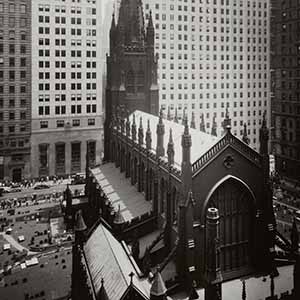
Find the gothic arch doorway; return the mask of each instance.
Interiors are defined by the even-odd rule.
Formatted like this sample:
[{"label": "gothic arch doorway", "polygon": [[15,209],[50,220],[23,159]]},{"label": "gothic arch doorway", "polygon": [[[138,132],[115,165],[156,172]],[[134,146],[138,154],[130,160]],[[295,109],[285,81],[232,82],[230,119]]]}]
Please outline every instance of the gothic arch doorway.
[{"label": "gothic arch doorway", "polygon": [[251,269],[253,253],[253,238],[255,222],[255,201],[254,196],[250,189],[241,181],[232,177],[229,177],[213,188],[206,202],[205,209],[205,215],[209,207],[215,207],[219,209],[220,219],[220,265],[222,273],[226,276],[226,272],[231,277],[229,274],[235,272],[239,274],[247,273]]}]

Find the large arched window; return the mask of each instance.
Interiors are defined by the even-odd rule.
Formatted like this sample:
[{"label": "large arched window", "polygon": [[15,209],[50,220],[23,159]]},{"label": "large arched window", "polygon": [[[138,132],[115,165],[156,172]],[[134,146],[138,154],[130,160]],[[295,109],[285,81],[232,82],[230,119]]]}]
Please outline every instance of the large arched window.
[{"label": "large arched window", "polygon": [[247,272],[252,263],[253,240],[255,215],[254,210],[254,199],[252,194],[246,186],[235,178],[230,177],[220,184],[212,193],[205,208],[206,212],[209,207],[213,207],[218,208],[220,216],[220,265],[222,273],[237,271]]}]

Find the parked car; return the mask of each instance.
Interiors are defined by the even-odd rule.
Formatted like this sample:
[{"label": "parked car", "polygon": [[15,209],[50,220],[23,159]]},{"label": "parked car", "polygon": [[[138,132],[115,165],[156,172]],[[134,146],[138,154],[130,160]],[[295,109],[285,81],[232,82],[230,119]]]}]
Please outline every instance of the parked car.
[{"label": "parked car", "polygon": [[39,184],[35,186],[34,189],[37,190],[42,189],[46,189],[50,188],[50,186],[46,184]]},{"label": "parked car", "polygon": [[83,173],[78,173],[72,176],[71,185],[84,184],[85,184],[85,174]]}]

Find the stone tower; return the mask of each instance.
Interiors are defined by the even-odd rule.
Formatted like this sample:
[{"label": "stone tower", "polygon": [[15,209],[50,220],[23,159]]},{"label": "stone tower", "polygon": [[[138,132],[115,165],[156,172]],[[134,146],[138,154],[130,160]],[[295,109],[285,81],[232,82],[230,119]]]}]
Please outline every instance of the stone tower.
[{"label": "stone tower", "polygon": [[[118,23],[116,24],[114,15],[113,14],[110,32],[110,52],[107,58],[107,80],[105,114],[105,139],[109,140],[109,128],[113,112],[115,111],[117,106],[124,106],[130,113],[136,110],[141,110],[145,112],[157,115],[159,111],[159,103],[157,77],[157,58],[154,53],[154,29],[151,12],[150,12],[147,28],[144,23],[143,6],[141,0],[122,0],[120,6]],[[108,144],[105,142],[105,156],[104,160],[108,160],[106,155],[109,153]]]}]

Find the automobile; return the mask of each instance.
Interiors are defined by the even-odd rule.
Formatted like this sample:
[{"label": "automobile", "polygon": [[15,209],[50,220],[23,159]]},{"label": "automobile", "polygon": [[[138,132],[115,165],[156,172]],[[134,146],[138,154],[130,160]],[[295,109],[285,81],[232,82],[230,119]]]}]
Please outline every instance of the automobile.
[{"label": "automobile", "polygon": [[46,184],[39,184],[34,187],[35,190],[46,189],[50,188],[50,186]]},{"label": "automobile", "polygon": [[83,173],[78,173],[72,176],[71,185],[84,184],[85,184],[85,174]]}]

